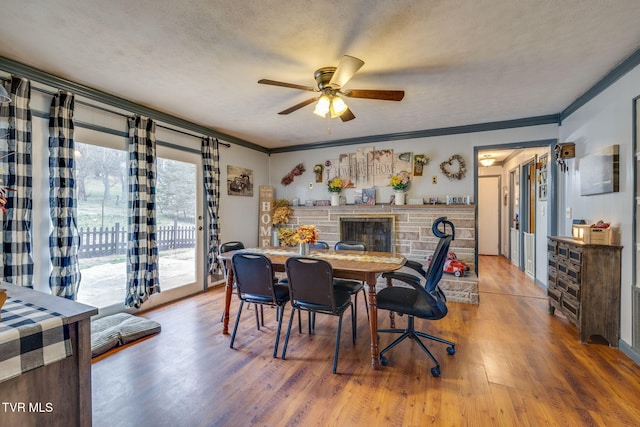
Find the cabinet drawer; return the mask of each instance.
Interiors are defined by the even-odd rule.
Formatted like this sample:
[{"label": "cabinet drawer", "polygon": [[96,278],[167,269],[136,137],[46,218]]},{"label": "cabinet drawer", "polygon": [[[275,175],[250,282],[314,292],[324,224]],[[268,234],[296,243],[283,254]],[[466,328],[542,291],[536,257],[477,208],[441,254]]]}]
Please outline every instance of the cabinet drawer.
[{"label": "cabinet drawer", "polygon": [[550,286],[549,286],[547,290],[547,293],[550,300],[554,301],[558,304],[560,305],[561,303],[561,297],[562,293],[558,290]]},{"label": "cabinet drawer", "polygon": [[580,316],[580,310],[578,301],[576,300],[568,294],[564,293],[561,299],[562,312],[566,315],[568,319],[577,324]]},{"label": "cabinet drawer", "polygon": [[575,284],[568,283],[565,292],[566,294],[571,295],[571,297],[575,298],[576,301],[580,301],[581,296],[580,295],[580,286],[579,286]]},{"label": "cabinet drawer", "polygon": [[558,255],[549,253],[548,258],[548,266],[551,268],[557,268],[557,256]]},{"label": "cabinet drawer", "polygon": [[569,246],[568,251],[568,258],[571,262],[575,264],[580,265],[582,264],[582,258],[583,252],[581,247],[573,246]]},{"label": "cabinet drawer", "polygon": [[572,285],[572,280],[565,275],[561,273],[557,275],[556,282],[556,287],[564,291],[568,288],[571,283]]},{"label": "cabinet drawer", "polygon": [[553,278],[557,277],[557,273],[556,269],[550,266],[548,268],[548,276],[549,278]]},{"label": "cabinet drawer", "polygon": [[577,266],[574,265],[570,265],[565,273],[569,277],[577,284],[581,284],[581,269]]},{"label": "cabinet drawer", "polygon": [[557,241],[548,239],[547,242],[547,251],[551,254],[557,254],[557,249],[558,245]]},{"label": "cabinet drawer", "polygon": [[565,260],[569,259],[569,245],[565,243],[558,243],[557,253],[559,260]]},{"label": "cabinet drawer", "polygon": [[569,268],[568,263],[564,262],[560,262],[557,266],[557,270],[559,273],[563,273],[566,274]]}]

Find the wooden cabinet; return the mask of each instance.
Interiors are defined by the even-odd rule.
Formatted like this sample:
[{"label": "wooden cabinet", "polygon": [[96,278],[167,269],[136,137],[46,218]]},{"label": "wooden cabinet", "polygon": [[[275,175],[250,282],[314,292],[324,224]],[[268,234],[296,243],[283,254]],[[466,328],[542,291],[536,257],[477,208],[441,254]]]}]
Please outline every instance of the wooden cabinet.
[{"label": "wooden cabinet", "polygon": [[620,314],[621,246],[609,245],[586,244],[581,241],[565,237],[548,237],[548,297],[550,314],[554,314],[557,309],[578,327],[580,341],[586,343],[591,336],[598,335],[606,339],[611,347],[618,347]]}]

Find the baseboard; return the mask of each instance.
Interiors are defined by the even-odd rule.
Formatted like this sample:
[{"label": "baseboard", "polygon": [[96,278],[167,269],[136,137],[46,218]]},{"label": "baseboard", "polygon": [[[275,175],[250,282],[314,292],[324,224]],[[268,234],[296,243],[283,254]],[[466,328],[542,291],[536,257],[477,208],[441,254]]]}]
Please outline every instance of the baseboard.
[{"label": "baseboard", "polygon": [[620,339],[619,342],[619,349],[626,355],[633,360],[636,364],[640,365],[640,353],[624,341]]}]

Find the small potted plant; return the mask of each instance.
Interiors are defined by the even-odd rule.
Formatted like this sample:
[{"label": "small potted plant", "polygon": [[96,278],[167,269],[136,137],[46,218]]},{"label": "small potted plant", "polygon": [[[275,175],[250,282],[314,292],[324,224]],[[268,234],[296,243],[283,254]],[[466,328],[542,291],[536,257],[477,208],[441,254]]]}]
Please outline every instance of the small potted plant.
[{"label": "small potted plant", "polygon": [[342,191],[344,185],[344,181],[338,177],[334,177],[328,181],[328,189],[331,194],[331,206],[339,206],[340,202],[340,195]]},{"label": "small potted plant", "polygon": [[389,184],[395,191],[395,205],[403,205],[405,201],[405,191],[409,185],[410,178],[409,174],[405,171],[398,172],[400,173],[392,175],[390,179]]}]

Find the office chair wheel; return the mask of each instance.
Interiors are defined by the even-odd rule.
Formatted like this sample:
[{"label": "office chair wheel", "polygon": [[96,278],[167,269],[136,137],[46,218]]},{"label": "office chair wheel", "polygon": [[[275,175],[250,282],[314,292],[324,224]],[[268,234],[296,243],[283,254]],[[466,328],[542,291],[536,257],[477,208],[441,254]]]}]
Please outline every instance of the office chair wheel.
[{"label": "office chair wheel", "polygon": [[382,356],[380,358],[380,362],[382,366],[387,366],[388,364],[388,359],[386,357]]},{"label": "office chair wheel", "polygon": [[441,372],[440,373],[440,369],[437,365],[436,367],[431,368],[431,373],[433,377],[439,377]]},{"label": "office chair wheel", "polygon": [[454,355],[455,353],[455,348],[454,346],[450,346],[446,348],[447,353],[450,355]]}]

